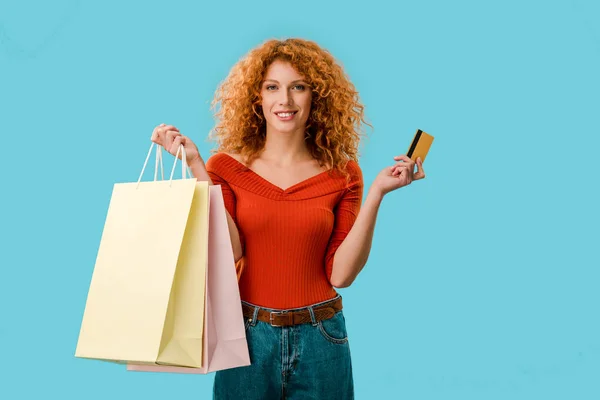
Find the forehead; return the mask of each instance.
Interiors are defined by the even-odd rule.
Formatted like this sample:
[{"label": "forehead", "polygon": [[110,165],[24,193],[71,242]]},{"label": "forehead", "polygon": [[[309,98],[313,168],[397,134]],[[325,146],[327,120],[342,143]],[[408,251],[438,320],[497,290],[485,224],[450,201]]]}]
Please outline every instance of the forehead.
[{"label": "forehead", "polygon": [[265,75],[265,80],[270,79],[281,81],[289,80],[290,81],[304,79],[304,76],[297,71],[289,62],[280,60],[275,60],[268,68]]}]

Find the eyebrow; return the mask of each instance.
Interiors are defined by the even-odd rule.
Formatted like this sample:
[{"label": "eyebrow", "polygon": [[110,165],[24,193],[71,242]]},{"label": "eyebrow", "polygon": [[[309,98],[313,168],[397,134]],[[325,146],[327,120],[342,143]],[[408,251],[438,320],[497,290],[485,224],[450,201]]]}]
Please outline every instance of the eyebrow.
[{"label": "eyebrow", "polygon": [[[304,79],[298,79],[300,80],[295,80],[289,83],[296,83],[300,82],[307,83]],[[263,82],[267,82],[269,81],[277,83],[280,83],[276,80],[272,79],[267,79]]]}]

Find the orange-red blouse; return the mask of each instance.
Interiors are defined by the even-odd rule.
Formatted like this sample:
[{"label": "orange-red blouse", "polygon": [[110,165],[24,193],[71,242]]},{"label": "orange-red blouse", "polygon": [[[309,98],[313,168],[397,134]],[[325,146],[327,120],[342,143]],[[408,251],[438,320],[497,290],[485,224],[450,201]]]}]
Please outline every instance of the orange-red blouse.
[{"label": "orange-red blouse", "polygon": [[337,294],[330,281],[335,252],[348,234],[356,219],[362,202],[363,182],[361,169],[355,161],[351,161],[346,165],[351,177],[349,183],[341,173],[325,171],[298,183],[284,190],[268,181],[226,153],[219,153],[210,157],[206,164],[208,174],[215,185],[221,185],[226,208],[238,227],[242,244],[244,269],[239,281],[241,299],[262,307],[282,309],[302,307],[333,298]]}]

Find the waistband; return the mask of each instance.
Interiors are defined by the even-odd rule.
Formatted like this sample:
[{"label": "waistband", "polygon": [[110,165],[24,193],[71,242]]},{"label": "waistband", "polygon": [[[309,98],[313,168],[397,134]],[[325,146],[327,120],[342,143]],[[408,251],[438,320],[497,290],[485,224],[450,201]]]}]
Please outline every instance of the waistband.
[{"label": "waistband", "polygon": [[338,294],[335,298],[303,307],[290,309],[277,309],[267,308],[255,305],[242,300],[242,310],[245,317],[249,318],[252,325],[256,325],[256,321],[262,321],[278,327],[299,325],[297,324],[311,323],[315,325],[320,321],[331,318],[339,311],[343,308],[341,295]]}]

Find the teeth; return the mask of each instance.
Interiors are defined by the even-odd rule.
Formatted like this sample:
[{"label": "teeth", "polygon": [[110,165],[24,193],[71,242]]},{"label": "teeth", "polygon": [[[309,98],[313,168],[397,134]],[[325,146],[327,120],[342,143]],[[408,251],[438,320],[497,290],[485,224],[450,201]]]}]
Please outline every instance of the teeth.
[{"label": "teeth", "polygon": [[295,113],[291,113],[292,112],[288,113],[277,113],[278,116],[282,117],[286,118],[284,117],[289,117],[293,115]]}]

